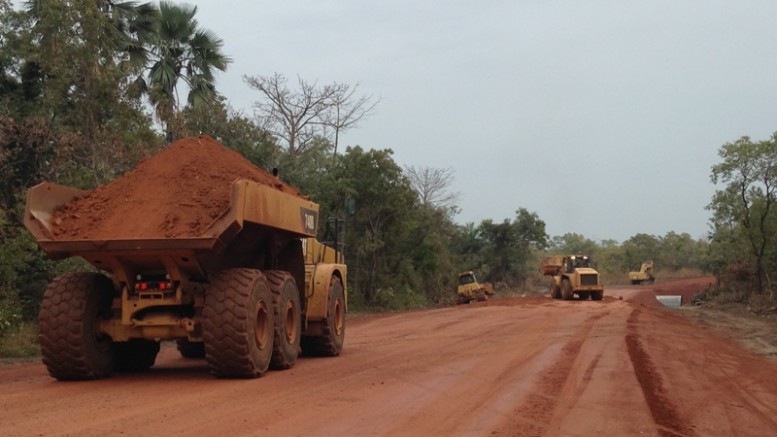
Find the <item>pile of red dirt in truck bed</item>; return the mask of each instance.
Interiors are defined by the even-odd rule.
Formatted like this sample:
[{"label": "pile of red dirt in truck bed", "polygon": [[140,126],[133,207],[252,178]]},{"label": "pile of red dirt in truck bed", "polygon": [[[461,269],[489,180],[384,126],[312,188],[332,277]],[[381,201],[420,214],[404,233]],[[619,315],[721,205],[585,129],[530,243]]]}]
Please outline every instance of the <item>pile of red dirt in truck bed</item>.
[{"label": "pile of red dirt in truck bed", "polygon": [[238,179],[247,179],[276,188],[287,193],[299,196],[299,190],[285,184],[269,173],[255,166],[238,153],[225,147],[209,135],[182,139],[171,144],[155,155],[143,159],[134,169],[113,181],[69,202],[56,210],[52,222],[53,238],[57,240],[98,240],[194,237],[201,235],[213,221],[228,209],[232,182]]}]

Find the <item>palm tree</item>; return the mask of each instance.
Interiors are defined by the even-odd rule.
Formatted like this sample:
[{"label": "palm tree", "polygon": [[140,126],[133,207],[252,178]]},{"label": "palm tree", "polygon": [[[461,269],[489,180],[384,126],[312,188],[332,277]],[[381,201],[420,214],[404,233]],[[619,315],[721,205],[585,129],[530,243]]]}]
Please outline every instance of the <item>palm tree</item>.
[{"label": "palm tree", "polygon": [[195,18],[197,6],[178,5],[165,1],[160,1],[157,23],[157,31],[150,44],[150,60],[152,64],[149,70],[147,82],[142,81],[141,87],[148,93],[158,118],[165,126],[169,140],[175,137],[179,130],[178,114],[179,110],[178,87],[179,81],[183,81],[188,89],[187,104],[193,107],[197,107],[212,100],[216,94],[215,89],[214,68],[224,72],[231,59],[222,53],[223,42],[212,31],[200,29]]},{"label": "palm tree", "polygon": [[150,43],[155,32],[155,26],[157,15],[157,8],[151,3],[138,4],[133,1],[126,1],[120,2],[108,0],[95,0],[97,8],[109,19],[115,32],[113,34],[114,44],[120,51],[127,54],[130,66],[143,68],[148,61],[148,53],[145,46]]}]

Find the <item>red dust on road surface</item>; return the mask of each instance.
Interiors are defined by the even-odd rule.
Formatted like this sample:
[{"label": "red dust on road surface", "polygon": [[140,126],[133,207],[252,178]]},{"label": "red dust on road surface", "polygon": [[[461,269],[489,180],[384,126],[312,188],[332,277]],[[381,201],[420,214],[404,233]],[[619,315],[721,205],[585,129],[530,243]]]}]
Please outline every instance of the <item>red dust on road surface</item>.
[{"label": "red dust on road surface", "polygon": [[[438,309],[383,315],[360,315],[349,318],[344,351],[339,358],[301,358],[293,369],[272,372],[253,380],[217,380],[209,374],[204,361],[181,359],[174,347],[164,347],[155,366],[144,374],[121,374],[91,382],[59,382],[49,377],[42,364],[19,364],[0,368],[0,425],[4,436],[196,435],[201,436],[601,436],[777,436],[777,364],[691,321],[676,310],[609,297],[602,301],[562,301],[543,296],[495,298],[485,302]],[[671,282],[665,284],[667,292],[674,292]]]}]

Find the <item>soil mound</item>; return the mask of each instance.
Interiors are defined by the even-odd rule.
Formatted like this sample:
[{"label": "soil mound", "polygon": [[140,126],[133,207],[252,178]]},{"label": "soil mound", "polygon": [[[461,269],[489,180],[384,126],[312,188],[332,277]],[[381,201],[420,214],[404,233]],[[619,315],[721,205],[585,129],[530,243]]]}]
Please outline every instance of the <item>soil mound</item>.
[{"label": "soil mound", "polygon": [[228,209],[232,182],[238,179],[247,179],[276,188],[287,193],[299,196],[299,190],[285,184],[269,173],[255,166],[238,153],[225,147],[210,136],[199,136],[182,139],[171,144],[159,153],[144,159],[132,170],[121,177],[64,205],[55,212],[52,222],[53,237],[58,240],[98,240],[194,237],[201,235],[214,220]]}]

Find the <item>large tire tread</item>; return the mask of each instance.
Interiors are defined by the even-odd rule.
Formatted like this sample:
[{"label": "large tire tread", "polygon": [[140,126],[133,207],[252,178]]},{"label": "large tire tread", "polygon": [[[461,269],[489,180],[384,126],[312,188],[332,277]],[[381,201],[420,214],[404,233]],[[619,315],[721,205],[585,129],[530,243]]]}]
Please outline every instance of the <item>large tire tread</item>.
[{"label": "large tire tread", "polygon": [[211,372],[216,376],[222,378],[255,378],[260,376],[268,369],[272,348],[269,344],[269,351],[255,347],[253,327],[254,305],[252,301],[255,287],[267,289],[266,296],[259,296],[257,304],[266,299],[269,322],[272,323],[272,304],[268,286],[265,278],[261,271],[247,268],[236,268],[223,271],[213,277],[206,293],[203,311],[203,336],[206,360]]},{"label": "large tire tread", "polygon": [[45,290],[39,314],[39,343],[41,350],[42,360],[51,376],[59,380],[86,380],[103,378],[111,373],[115,364],[115,353],[112,342],[106,335],[99,338],[95,335],[97,318],[108,318],[112,299],[113,285],[112,281],[104,275],[90,272],[75,272],[56,277]]},{"label": "large tire tread", "polygon": [[[277,270],[273,271],[265,271],[264,274],[268,281],[272,294],[274,318],[273,345],[273,351],[270,368],[274,370],[283,370],[293,367],[299,354],[301,333],[301,311],[299,293],[295,280],[289,272]],[[294,338],[290,343],[287,339],[286,324],[286,299],[291,299],[295,309],[295,326],[292,333]]]},{"label": "large tire tread", "polygon": [[574,296],[574,292],[571,285],[570,281],[567,279],[562,279],[560,286],[561,292],[561,298],[564,300],[572,300]]},{"label": "large tire tread", "polygon": [[[314,337],[302,337],[302,348],[305,355],[314,356],[337,356],[341,353],[344,341],[345,329],[345,302],[343,286],[339,278],[333,276],[329,291],[327,318],[322,327],[322,335]],[[341,323],[340,332],[337,332],[337,309],[338,301],[341,306],[339,309],[342,318]]]},{"label": "large tire tread", "polygon": [[554,279],[552,279],[550,284],[549,291],[550,297],[553,299],[560,299],[561,297],[561,292],[559,286],[556,284]]}]

